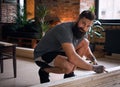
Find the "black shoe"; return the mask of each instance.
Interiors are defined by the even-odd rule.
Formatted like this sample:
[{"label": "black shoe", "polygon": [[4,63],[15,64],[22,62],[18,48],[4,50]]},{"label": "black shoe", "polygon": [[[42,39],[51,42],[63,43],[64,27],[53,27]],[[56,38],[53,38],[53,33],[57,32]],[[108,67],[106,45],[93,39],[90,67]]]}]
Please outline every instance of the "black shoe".
[{"label": "black shoe", "polygon": [[64,74],[64,78],[74,77],[75,76],[74,72],[72,72],[68,74]]},{"label": "black shoe", "polygon": [[50,81],[49,78],[49,73],[45,72],[43,68],[40,68],[39,71],[40,83],[45,83]]}]

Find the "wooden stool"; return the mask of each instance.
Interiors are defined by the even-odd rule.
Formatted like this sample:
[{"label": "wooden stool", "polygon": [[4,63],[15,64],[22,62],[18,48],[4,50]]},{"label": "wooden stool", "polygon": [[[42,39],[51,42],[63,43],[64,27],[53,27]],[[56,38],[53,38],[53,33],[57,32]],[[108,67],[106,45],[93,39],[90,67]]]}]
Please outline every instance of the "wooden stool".
[{"label": "wooden stool", "polygon": [[3,64],[4,66],[3,61],[5,59],[13,59],[13,67],[14,77],[15,79],[17,75],[16,70],[17,72],[16,67],[16,44],[13,44],[5,42],[0,41],[0,62],[1,72],[2,74],[4,70],[3,69]]}]

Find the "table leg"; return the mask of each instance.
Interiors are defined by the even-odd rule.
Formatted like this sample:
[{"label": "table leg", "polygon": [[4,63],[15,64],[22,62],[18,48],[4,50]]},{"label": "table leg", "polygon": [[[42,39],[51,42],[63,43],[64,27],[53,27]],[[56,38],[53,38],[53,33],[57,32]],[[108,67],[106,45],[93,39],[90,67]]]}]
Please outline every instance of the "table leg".
[{"label": "table leg", "polygon": [[14,44],[13,49],[13,67],[14,77],[15,79],[17,75],[16,71],[17,73],[17,69],[16,58],[16,46]]}]

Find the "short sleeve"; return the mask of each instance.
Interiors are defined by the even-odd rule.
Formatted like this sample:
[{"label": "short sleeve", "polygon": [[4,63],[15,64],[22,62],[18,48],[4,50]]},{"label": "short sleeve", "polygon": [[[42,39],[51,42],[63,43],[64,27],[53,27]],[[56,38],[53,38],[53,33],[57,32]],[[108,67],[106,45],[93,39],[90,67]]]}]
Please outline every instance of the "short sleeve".
[{"label": "short sleeve", "polygon": [[56,28],[54,32],[54,35],[55,37],[61,44],[67,42],[72,43],[72,36],[69,28],[66,28],[62,26],[60,26]]}]

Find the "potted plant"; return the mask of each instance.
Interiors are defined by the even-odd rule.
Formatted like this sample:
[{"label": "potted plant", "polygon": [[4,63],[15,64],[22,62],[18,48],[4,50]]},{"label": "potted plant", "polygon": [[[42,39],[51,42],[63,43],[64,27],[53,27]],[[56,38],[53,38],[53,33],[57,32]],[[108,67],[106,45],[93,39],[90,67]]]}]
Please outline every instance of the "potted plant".
[{"label": "potted plant", "polygon": [[24,27],[29,24],[30,24],[35,20],[33,19],[29,19],[28,21],[27,16],[26,8],[23,6],[17,5],[17,12],[13,14],[15,15],[13,15],[15,20],[15,25],[13,27],[14,30],[18,30],[19,29],[24,30]]},{"label": "potted plant", "polygon": [[11,35],[17,37],[31,38],[35,38],[40,39],[41,37],[40,32],[40,28],[42,27],[40,27],[35,23],[35,19],[28,19],[27,16],[28,15],[25,7],[23,6],[17,5],[17,13],[14,14],[15,23],[13,24],[12,28],[15,32]]},{"label": "potted plant", "polygon": [[95,20],[93,23],[93,25],[92,25],[87,33],[88,33],[88,37],[90,42],[90,47],[92,51],[94,51],[96,43],[96,39],[103,38],[104,37],[103,33],[104,29],[102,26],[101,22],[99,20]]},{"label": "potted plant", "polygon": [[[95,49],[96,41],[96,39],[103,38],[104,37],[103,33],[104,29],[100,21],[98,20],[94,20],[93,25],[90,27],[88,33],[87,31],[88,35],[88,38],[90,42],[90,46],[92,53]],[[95,6],[92,6],[88,9],[92,12],[95,13]]]},{"label": "potted plant", "polygon": [[44,34],[48,31],[49,27],[49,23],[45,21],[45,17],[47,16],[49,12],[47,8],[43,5],[39,4],[36,9],[36,13],[37,17],[36,22],[37,20],[38,24],[42,29],[42,36],[44,36]]}]

